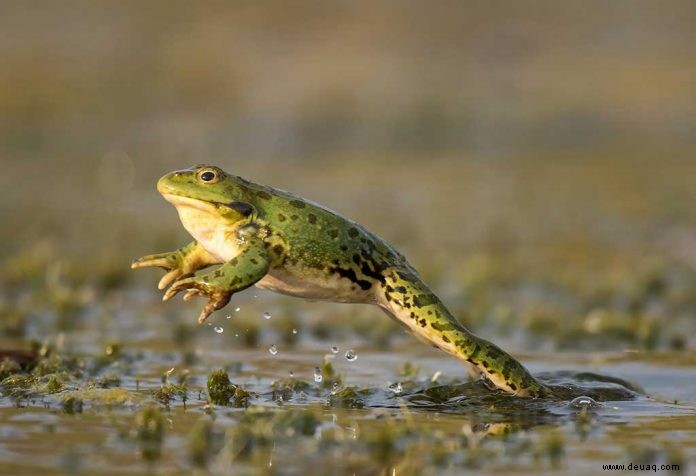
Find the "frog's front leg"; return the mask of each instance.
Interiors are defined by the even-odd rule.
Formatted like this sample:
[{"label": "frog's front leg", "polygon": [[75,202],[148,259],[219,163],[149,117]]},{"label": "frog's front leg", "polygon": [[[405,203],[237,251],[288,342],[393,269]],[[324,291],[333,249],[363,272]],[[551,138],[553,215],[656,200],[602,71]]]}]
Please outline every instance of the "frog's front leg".
[{"label": "frog's front leg", "polygon": [[269,269],[269,260],[263,241],[256,237],[245,237],[238,255],[227,262],[214,271],[197,276],[177,281],[167,290],[163,298],[166,301],[181,291],[186,290],[184,300],[188,300],[195,296],[207,296],[209,299],[198,318],[199,323],[204,322],[211,313],[223,307],[227,304],[234,293],[239,292],[253,285],[264,277]]},{"label": "frog's front leg", "polygon": [[131,269],[137,269],[147,267],[159,267],[168,271],[161,279],[158,284],[158,289],[162,289],[179,279],[191,276],[197,271],[214,264],[219,264],[221,261],[205,250],[198,242],[194,241],[175,251],[148,255],[142,257],[136,260],[131,264]]}]

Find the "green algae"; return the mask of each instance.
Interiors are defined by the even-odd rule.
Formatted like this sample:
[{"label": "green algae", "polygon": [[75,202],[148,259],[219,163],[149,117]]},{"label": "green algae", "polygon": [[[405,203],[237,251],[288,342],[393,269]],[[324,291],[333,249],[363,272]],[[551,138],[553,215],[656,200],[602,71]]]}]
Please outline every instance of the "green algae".
[{"label": "green algae", "polygon": [[245,407],[249,405],[249,400],[253,395],[241,387],[237,385],[232,384],[227,373],[224,369],[220,369],[211,373],[208,378],[207,385],[207,391],[210,402],[217,405],[230,405],[238,407]]},{"label": "green algae", "polygon": [[165,419],[159,408],[153,407],[145,407],[135,416],[136,437],[139,447],[141,457],[145,460],[151,462],[160,458],[165,434]]}]

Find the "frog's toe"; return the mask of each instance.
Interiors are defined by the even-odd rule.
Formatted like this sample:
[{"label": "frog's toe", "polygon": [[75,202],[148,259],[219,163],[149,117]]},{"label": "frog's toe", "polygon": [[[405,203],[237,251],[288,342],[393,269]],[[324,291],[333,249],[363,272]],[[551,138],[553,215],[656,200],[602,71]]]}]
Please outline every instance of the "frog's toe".
[{"label": "frog's toe", "polygon": [[199,296],[204,296],[205,294],[201,291],[197,289],[189,289],[185,294],[182,299],[187,302],[191,300],[193,298]]},{"label": "frog's toe", "polygon": [[184,273],[179,269],[173,269],[164,275],[161,279],[158,284],[158,289],[161,290],[165,288],[174,282],[178,279],[185,277]]},{"label": "frog's toe", "polygon": [[198,318],[198,323],[201,324],[215,311],[222,308],[230,301],[232,295],[231,291],[226,293],[217,293],[211,297],[207,304],[205,305]]},{"label": "frog's toe", "polygon": [[173,268],[173,265],[169,259],[162,257],[158,255],[148,255],[142,257],[135,260],[131,263],[131,269],[137,269],[147,267],[158,267],[170,270]]},{"label": "frog's toe", "polygon": [[163,297],[163,301],[167,301],[173,297],[180,292],[192,288],[197,290],[199,285],[193,278],[189,278],[174,282],[165,293]]}]

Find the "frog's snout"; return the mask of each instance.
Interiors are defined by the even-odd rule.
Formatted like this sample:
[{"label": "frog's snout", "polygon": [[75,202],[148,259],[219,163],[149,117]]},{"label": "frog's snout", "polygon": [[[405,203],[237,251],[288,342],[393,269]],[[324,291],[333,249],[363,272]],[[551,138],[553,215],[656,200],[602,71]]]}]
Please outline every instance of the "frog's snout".
[{"label": "frog's snout", "polygon": [[172,188],[170,182],[171,179],[179,175],[179,172],[173,172],[160,178],[157,183],[157,189],[160,194],[172,193]]}]

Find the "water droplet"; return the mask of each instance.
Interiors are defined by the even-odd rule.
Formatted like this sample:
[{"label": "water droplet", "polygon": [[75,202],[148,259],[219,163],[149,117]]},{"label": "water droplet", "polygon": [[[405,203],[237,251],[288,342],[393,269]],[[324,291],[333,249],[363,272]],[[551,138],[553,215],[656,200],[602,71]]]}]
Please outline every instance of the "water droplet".
[{"label": "water droplet", "polygon": [[223,333],[224,331],[223,327],[219,326],[215,326],[217,327],[214,327],[214,331],[219,334]]},{"label": "water droplet", "polygon": [[339,351],[339,347],[337,346],[333,346],[331,347],[331,351],[333,354],[337,354]]},{"label": "water droplet", "polygon": [[294,373],[293,371],[289,371],[289,377],[294,377]]},{"label": "water droplet", "polygon": [[320,383],[323,381],[323,377],[321,371],[322,370],[318,367],[315,367],[314,374],[314,381],[318,383]]},{"label": "water droplet", "polygon": [[273,355],[276,355],[278,352],[277,346],[274,344],[273,344],[269,347],[268,351]]},{"label": "water droplet", "polygon": [[264,318],[268,320],[269,318],[270,320],[272,316],[271,315],[269,312],[264,312],[263,315]]},{"label": "water droplet", "polygon": [[237,333],[235,333],[235,337],[239,337],[239,334]]},{"label": "water droplet", "polygon": [[226,318],[226,319],[230,319],[233,317],[231,315],[227,315]]},{"label": "water droplet", "polygon": [[596,408],[602,405],[600,404],[590,397],[586,396],[580,396],[572,400],[569,404],[570,407],[575,408],[581,409],[588,408]]},{"label": "water droplet", "polygon": [[336,394],[341,388],[341,384],[340,386],[339,382],[334,382],[332,386],[331,394]]},{"label": "water droplet", "polygon": [[240,307],[236,307],[235,310],[235,312],[238,312],[242,309]]},{"label": "water droplet", "polygon": [[350,362],[352,362],[356,360],[357,359],[357,355],[352,348],[345,353],[345,358]]},{"label": "water droplet", "polygon": [[298,333],[297,329],[292,328],[294,329],[292,329],[292,334],[296,334]]},{"label": "water droplet", "polygon": [[402,391],[403,391],[401,382],[399,382],[389,385],[389,390],[391,390],[394,394],[398,395],[402,393]]}]

